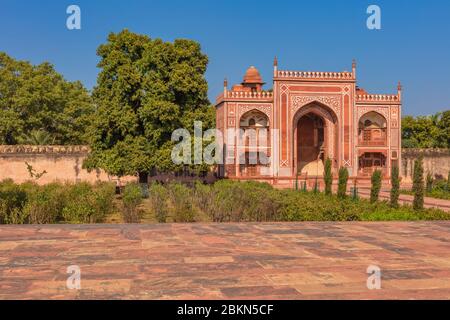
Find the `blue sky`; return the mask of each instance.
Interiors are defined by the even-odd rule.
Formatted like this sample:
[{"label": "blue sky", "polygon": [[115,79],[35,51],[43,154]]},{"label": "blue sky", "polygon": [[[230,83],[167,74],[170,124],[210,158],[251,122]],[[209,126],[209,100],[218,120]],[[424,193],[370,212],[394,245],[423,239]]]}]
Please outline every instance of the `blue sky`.
[{"label": "blue sky", "polygon": [[[404,86],[404,114],[427,115],[450,108],[450,0],[381,1],[349,0],[344,1],[320,0],[309,1],[291,0],[266,1],[248,0],[244,1],[230,0],[85,0],[43,0],[39,1],[21,0],[0,0],[0,51],[4,51],[18,59],[28,60],[34,63],[49,61],[69,80],[81,80],[90,90],[95,84],[98,71],[96,49],[106,38],[109,32],[117,32],[124,28],[140,33],[170,41],[176,38],[187,38],[199,41],[210,60],[207,75],[211,102],[221,90],[224,76],[228,78],[230,84],[240,82],[247,67],[253,64],[258,68],[266,82],[271,83],[273,56],[278,55],[279,69],[325,71],[350,70],[353,57],[358,60],[358,84],[371,93],[396,93],[396,82],[401,80]],[[71,4],[79,5],[82,12],[82,30],[69,31],[66,27],[66,8]],[[382,12],[382,29],[377,31],[366,29],[366,9],[371,4],[380,5]]]}]

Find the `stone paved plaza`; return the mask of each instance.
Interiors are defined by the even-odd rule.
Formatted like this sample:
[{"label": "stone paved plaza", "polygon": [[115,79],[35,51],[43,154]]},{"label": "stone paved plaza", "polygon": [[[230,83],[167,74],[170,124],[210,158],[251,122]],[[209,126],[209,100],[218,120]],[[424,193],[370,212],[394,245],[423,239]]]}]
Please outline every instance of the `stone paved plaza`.
[{"label": "stone paved plaza", "polygon": [[[100,225],[0,226],[0,299],[385,299],[450,299],[450,222],[434,222],[344,223],[329,222],[325,223],[181,224],[125,225]],[[368,275],[366,271],[369,264],[381,267],[382,277],[380,290],[368,290],[366,283]],[[81,270],[81,290],[70,290],[66,288],[67,268],[71,265],[78,265]]]}]

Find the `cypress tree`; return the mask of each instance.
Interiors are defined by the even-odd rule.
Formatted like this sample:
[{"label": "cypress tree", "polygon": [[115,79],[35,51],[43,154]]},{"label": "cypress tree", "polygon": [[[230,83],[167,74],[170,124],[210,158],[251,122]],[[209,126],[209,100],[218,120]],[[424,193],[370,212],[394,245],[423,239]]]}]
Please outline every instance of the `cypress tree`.
[{"label": "cypress tree", "polygon": [[400,186],[399,169],[396,165],[392,168],[391,175],[391,181],[390,202],[390,206],[394,208],[398,208],[399,206],[398,202],[400,190]]},{"label": "cypress tree", "polygon": [[427,173],[426,180],[426,191],[427,193],[431,193],[433,188],[433,184],[434,180],[432,175],[431,173]]},{"label": "cypress tree", "polygon": [[302,185],[302,190],[303,192],[307,192],[307,183],[305,180]]},{"label": "cypress tree", "polygon": [[313,193],[314,191],[314,193],[318,193],[319,191],[319,183],[317,179],[316,178],[314,185]]},{"label": "cypress tree", "polygon": [[355,177],[354,182],[352,193],[352,198],[353,200],[357,200],[359,199],[358,194],[357,180]]},{"label": "cypress tree", "polygon": [[331,195],[332,193],[332,183],[333,179],[332,170],[331,165],[332,167],[332,163],[331,159],[327,158],[327,159],[325,162],[324,176],[325,188],[325,194],[327,195]]},{"label": "cypress tree", "polygon": [[339,171],[338,186],[338,198],[340,198],[342,199],[346,197],[347,184],[348,180],[348,171],[346,168],[342,167],[341,167]]},{"label": "cypress tree", "polygon": [[423,161],[421,156],[419,159],[415,160],[414,166],[413,183],[413,191],[414,195],[413,208],[416,210],[422,210],[424,207],[424,192]]},{"label": "cypress tree", "polygon": [[372,175],[371,180],[371,187],[370,202],[372,203],[376,203],[374,202],[378,201],[380,189],[381,189],[381,185],[382,173],[380,170],[375,170]]},{"label": "cypress tree", "polygon": [[449,170],[447,181],[447,191],[450,192],[450,172]]}]

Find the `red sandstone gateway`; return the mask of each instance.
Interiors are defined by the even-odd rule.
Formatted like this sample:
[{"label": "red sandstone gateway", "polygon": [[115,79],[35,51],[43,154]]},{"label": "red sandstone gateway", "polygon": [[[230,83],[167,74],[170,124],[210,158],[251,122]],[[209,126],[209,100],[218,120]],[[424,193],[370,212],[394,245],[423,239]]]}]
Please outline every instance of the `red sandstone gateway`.
[{"label": "red sandstone gateway", "polygon": [[[273,183],[290,185],[298,175],[311,177],[323,176],[324,159],[331,158],[335,174],[340,167],[346,167],[351,177],[369,177],[375,169],[382,170],[384,177],[388,179],[392,166],[399,166],[401,154],[401,86],[399,82],[396,95],[370,94],[356,85],[356,62],[352,63],[352,72],[311,72],[278,70],[278,63],[275,57],[273,75],[273,91],[262,90],[264,83],[257,69],[253,66],[248,69],[241,84],[234,85],[230,91],[225,80],[223,92],[216,100],[216,118],[217,128],[223,133],[226,150],[226,165],[219,165],[219,173],[221,177],[265,180]],[[277,131],[279,138],[275,139],[269,137],[266,146],[251,150],[236,139],[230,139],[224,132],[231,128],[237,130],[263,130]],[[271,158],[271,162],[267,164],[247,160],[256,156],[252,152],[263,153]],[[245,155],[246,163],[240,164],[237,160],[239,154]]]}]

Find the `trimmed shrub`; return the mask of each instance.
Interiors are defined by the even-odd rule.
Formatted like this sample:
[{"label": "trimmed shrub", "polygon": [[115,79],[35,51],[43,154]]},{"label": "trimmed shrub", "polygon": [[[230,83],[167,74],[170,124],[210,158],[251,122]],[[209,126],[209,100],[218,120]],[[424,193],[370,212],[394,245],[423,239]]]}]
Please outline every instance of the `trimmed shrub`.
[{"label": "trimmed shrub", "polygon": [[279,197],[279,191],[274,189],[268,184],[248,181],[246,182],[235,182],[223,180],[216,183],[213,187],[214,203],[212,209],[208,213],[212,221],[219,222],[259,221],[274,221],[278,220]]},{"label": "trimmed shrub", "polygon": [[280,213],[280,220],[285,221],[352,221],[359,220],[359,210],[357,205],[349,199],[340,199],[334,196],[328,196],[324,194],[317,193],[317,194],[311,192],[307,193],[296,193],[289,190],[281,190],[282,198],[281,204],[279,209]]},{"label": "trimmed shrub", "polygon": [[22,211],[25,205],[27,200],[27,193],[21,185],[16,185],[12,180],[8,179],[0,182],[0,223],[5,224],[23,224],[28,222],[28,216]]},{"label": "trimmed shrub", "polygon": [[65,205],[62,211],[62,216],[67,223],[95,223],[103,221],[103,220],[107,214],[111,213],[113,207],[112,203],[115,195],[115,189],[114,184],[108,183],[103,183],[97,184],[94,188],[90,183],[81,182],[74,184],[65,184]]},{"label": "trimmed shrub", "polygon": [[150,185],[149,192],[149,198],[151,203],[152,209],[156,217],[156,218],[159,223],[164,223],[167,221],[168,211],[168,203],[167,205],[168,197],[168,190],[161,185],[156,183]]},{"label": "trimmed shrub", "polygon": [[208,221],[209,215],[208,213],[215,209],[215,199],[217,195],[217,190],[214,186],[210,185],[204,184],[198,181],[196,181],[194,185],[194,202],[196,206],[203,215]]},{"label": "trimmed shrub", "polygon": [[183,184],[179,183],[170,183],[167,188],[169,192],[169,197],[171,204],[171,215],[174,222],[194,222],[195,220],[196,213],[195,209],[193,205],[192,196],[192,190]]},{"label": "trimmed shrub", "polygon": [[332,184],[333,180],[332,169],[332,163],[331,159],[327,158],[325,162],[324,176],[325,188],[325,194],[327,195],[331,195],[332,193]]},{"label": "trimmed shrub", "polygon": [[348,179],[349,176],[347,168],[343,167],[341,167],[339,171],[338,184],[338,192],[337,194],[338,198],[343,199],[347,196],[346,195]]},{"label": "trimmed shrub", "polygon": [[142,203],[143,197],[142,189],[140,185],[135,183],[131,183],[126,185],[122,194],[123,210],[122,212],[124,221],[127,223],[139,223],[141,218],[141,212],[138,208],[141,203]]},{"label": "trimmed shrub", "polygon": [[67,200],[63,209],[62,214],[65,222],[70,223],[91,223],[95,221],[95,217],[96,213],[90,198],[92,194],[92,189],[90,185],[86,183],[79,183],[74,185],[66,184],[66,194]]},{"label": "trimmed shrub", "polygon": [[379,170],[375,170],[372,175],[371,180],[371,185],[370,202],[373,203],[379,200],[379,193],[381,188],[382,172]]},{"label": "trimmed shrub", "polygon": [[65,202],[65,195],[63,185],[56,183],[41,186],[35,185],[34,188],[28,188],[28,200],[24,208],[24,214],[29,217],[29,222],[33,224],[49,224],[58,222],[62,220],[62,213]]},{"label": "trimmed shrub", "polygon": [[94,186],[94,201],[95,206],[99,212],[99,220],[103,220],[106,215],[111,214],[114,210],[114,202],[116,191],[116,184],[111,182],[97,182]]},{"label": "trimmed shrub", "polygon": [[415,160],[413,178],[413,191],[414,195],[413,208],[416,210],[422,210],[424,207],[424,185],[423,172],[424,174],[423,165],[423,161],[421,156],[419,159]]},{"label": "trimmed shrub", "polygon": [[397,166],[393,166],[391,172],[391,180],[390,201],[390,206],[393,208],[398,208],[399,206],[398,200],[399,198],[400,190],[400,186],[399,169]]},{"label": "trimmed shrub", "polygon": [[[412,206],[400,206],[396,208],[390,203],[383,201],[370,202],[364,199],[353,201],[349,196],[343,199],[336,196],[310,192],[300,192],[293,190],[278,190],[266,183],[252,182],[238,182],[227,180],[222,180],[211,186],[197,183],[192,187],[177,183],[150,186],[149,201],[158,220],[164,222],[171,218],[175,222],[208,221],[226,222],[267,221],[345,221],[412,220],[450,220],[448,213],[435,209],[413,210]],[[31,183],[19,185],[7,181],[0,183],[0,211],[1,223],[55,223],[59,222],[80,223],[89,223],[102,221],[106,215],[112,212],[115,188],[114,184],[105,183],[93,185],[82,183],[62,185],[56,184],[41,186]],[[122,196],[124,220],[128,222],[139,222],[142,197],[142,188],[137,184],[131,184],[126,186]],[[397,173],[393,168],[393,188],[395,191]],[[439,186],[436,182],[435,189]],[[395,198],[391,195],[391,201]]]}]

